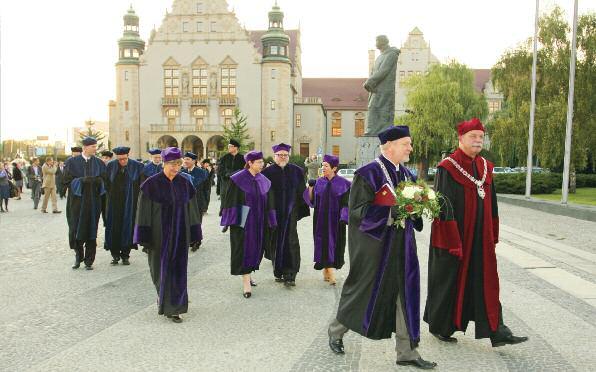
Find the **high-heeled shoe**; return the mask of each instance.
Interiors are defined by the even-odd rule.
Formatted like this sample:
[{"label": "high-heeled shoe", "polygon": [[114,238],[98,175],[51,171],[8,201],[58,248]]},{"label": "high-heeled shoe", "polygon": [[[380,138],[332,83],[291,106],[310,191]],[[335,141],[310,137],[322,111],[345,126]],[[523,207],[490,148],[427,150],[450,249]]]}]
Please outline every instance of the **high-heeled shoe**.
[{"label": "high-heeled shoe", "polygon": [[251,292],[244,292],[243,295],[243,297],[247,299],[251,297],[252,293],[251,295]]}]

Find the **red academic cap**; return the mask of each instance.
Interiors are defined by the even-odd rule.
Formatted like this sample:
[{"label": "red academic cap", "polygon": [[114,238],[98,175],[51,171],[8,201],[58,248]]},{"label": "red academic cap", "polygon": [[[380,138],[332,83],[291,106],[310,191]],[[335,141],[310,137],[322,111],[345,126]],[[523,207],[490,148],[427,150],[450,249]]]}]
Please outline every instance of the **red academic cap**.
[{"label": "red academic cap", "polygon": [[483,125],[478,118],[472,118],[471,120],[462,122],[457,126],[458,134],[459,136],[463,135],[468,132],[472,130],[480,130],[484,132],[485,130],[484,126]]}]

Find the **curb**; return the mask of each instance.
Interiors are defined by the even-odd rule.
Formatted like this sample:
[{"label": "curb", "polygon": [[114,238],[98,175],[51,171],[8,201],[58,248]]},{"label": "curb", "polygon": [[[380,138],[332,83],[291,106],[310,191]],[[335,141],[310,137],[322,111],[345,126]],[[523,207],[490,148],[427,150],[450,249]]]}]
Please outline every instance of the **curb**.
[{"label": "curb", "polygon": [[528,199],[521,195],[505,194],[498,194],[496,199],[500,202],[541,211],[551,214],[565,216],[588,221],[596,222],[596,207],[577,205],[579,204],[569,204],[565,205],[555,202],[532,198]]}]

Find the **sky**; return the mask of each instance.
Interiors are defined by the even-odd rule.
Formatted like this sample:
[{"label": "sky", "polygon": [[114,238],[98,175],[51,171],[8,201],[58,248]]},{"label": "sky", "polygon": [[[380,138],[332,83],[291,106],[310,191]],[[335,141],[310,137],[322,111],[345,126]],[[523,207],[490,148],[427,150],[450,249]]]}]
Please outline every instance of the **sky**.
[{"label": "sky", "polygon": [[[131,3],[140,19],[141,37],[146,41],[153,26],[159,27],[167,9],[171,9],[172,0],[1,0],[0,5],[0,136],[4,139],[13,138],[22,139],[45,135],[57,140],[68,140],[69,128],[83,125],[85,120],[108,121],[108,101],[115,98],[115,64],[118,52],[117,41],[122,34],[122,18]],[[431,47],[432,53],[443,62],[454,59],[472,68],[491,68],[503,53],[533,35],[535,0],[410,0],[374,0],[358,1],[336,0],[277,0],[285,15],[285,29],[301,28],[303,77],[366,77],[368,72],[368,49],[374,49],[375,35],[387,34],[393,46],[400,47],[414,27],[418,27]],[[267,28],[267,14],[275,0],[228,0],[229,8],[234,10],[240,23],[250,30]],[[541,0],[541,11],[549,11],[556,5],[562,6],[570,22],[573,10],[573,0]],[[579,13],[596,12],[596,0],[579,0]]]}]

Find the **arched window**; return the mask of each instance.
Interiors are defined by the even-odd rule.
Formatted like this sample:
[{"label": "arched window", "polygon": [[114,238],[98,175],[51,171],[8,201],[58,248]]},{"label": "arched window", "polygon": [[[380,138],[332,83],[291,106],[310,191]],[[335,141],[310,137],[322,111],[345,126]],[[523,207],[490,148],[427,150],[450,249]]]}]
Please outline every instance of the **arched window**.
[{"label": "arched window", "polygon": [[331,135],[335,137],[340,136],[341,136],[342,132],[342,130],[341,125],[342,127],[341,118],[341,113],[335,111],[332,115],[332,131]]},{"label": "arched window", "polygon": [[356,137],[360,137],[364,135],[365,126],[364,123],[365,120],[363,112],[359,112],[355,114],[355,135]]},{"label": "arched window", "polygon": [[221,110],[221,111],[223,119],[224,125],[227,126],[232,124],[233,113],[233,109],[231,108],[225,108]]},{"label": "arched window", "polygon": [[204,129],[204,123],[207,112],[205,108],[198,108],[194,110],[193,111],[193,116],[195,121],[196,129],[200,131]]},{"label": "arched window", "polygon": [[178,117],[178,110],[174,108],[170,108],[166,110],[166,115],[168,118],[175,117],[173,118]]}]

